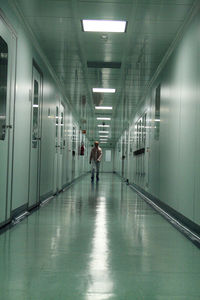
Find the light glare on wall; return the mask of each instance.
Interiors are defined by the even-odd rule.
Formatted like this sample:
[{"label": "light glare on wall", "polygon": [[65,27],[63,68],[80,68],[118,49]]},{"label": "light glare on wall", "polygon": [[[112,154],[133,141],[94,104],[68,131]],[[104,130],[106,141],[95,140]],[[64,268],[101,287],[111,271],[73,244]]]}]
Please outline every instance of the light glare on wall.
[{"label": "light glare on wall", "polygon": [[104,20],[82,20],[83,31],[88,32],[125,32],[126,30],[126,26],[127,22],[126,21],[122,21]]},{"label": "light glare on wall", "polygon": [[116,91],[116,89],[110,88],[94,88],[92,89],[93,93],[115,93]]}]

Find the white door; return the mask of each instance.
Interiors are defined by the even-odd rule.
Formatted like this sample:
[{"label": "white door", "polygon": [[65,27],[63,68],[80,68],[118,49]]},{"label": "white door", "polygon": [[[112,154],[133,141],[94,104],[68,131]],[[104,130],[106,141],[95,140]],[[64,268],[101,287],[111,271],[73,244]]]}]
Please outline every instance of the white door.
[{"label": "white door", "polygon": [[63,179],[63,155],[65,147],[64,132],[64,107],[61,103],[60,106],[56,106],[55,128],[55,147],[54,166],[54,193],[57,193],[63,189],[63,184],[64,186]]},{"label": "white door", "polygon": [[103,172],[113,172],[113,156],[112,149],[103,149],[103,154],[100,166],[100,171]]},{"label": "white door", "polygon": [[149,153],[150,145],[149,147],[150,141],[150,118],[148,116],[149,113],[146,113],[145,116],[145,129],[146,127],[145,134],[145,141],[144,145],[145,149],[145,160],[144,164],[145,164],[144,168],[145,176],[145,187],[148,188],[149,184],[149,159],[150,151]]},{"label": "white door", "polygon": [[55,124],[55,147],[54,164],[54,189],[53,187],[54,194],[58,192],[58,159],[60,144],[60,129],[59,131],[60,125],[59,108],[59,106],[56,106]]},{"label": "white door", "polygon": [[4,22],[0,16],[0,209],[0,225],[10,218],[11,200],[11,188],[12,166],[13,130],[14,102],[15,74],[15,65],[16,43],[16,38]]},{"label": "white door", "polygon": [[72,181],[75,177],[76,173],[76,140],[77,138],[76,125],[73,124],[72,140]]},{"label": "white door", "polygon": [[58,189],[59,191],[63,189],[64,181],[63,183],[64,167],[66,166],[63,166],[63,153],[65,148],[64,135],[64,107],[61,103],[60,108],[60,124],[59,128],[60,142],[60,147],[58,149]]},{"label": "white door", "polygon": [[125,143],[123,138],[122,143],[122,166],[121,171],[122,169],[121,174],[122,178],[124,178],[124,173],[125,169],[124,171],[125,167],[125,147],[124,143]]},{"label": "white door", "polygon": [[29,181],[29,207],[33,207],[35,205],[39,202],[39,193],[40,171],[40,159],[41,137],[41,116],[42,94],[42,77],[41,75],[34,65],[33,66],[32,91],[32,105],[31,128],[31,133],[30,154],[30,158]]}]

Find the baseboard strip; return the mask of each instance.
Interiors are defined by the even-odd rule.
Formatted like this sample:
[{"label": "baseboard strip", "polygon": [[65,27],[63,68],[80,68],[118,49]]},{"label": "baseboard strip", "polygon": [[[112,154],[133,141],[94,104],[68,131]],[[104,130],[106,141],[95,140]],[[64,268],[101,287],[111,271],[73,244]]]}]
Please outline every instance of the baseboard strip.
[{"label": "baseboard strip", "polygon": [[[40,201],[31,207],[28,208],[26,204],[21,207],[14,210],[10,219],[1,224],[0,225],[0,234],[4,233],[7,229],[8,230],[19,223],[20,222],[25,218],[27,217],[33,213],[37,210],[43,207],[47,204],[50,203],[48,202],[58,195],[52,195],[52,193],[53,192],[49,193],[40,197]],[[73,180],[68,184],[66,184],[65,188],[60,191],[61,193],[68,189],[77,181],[89,173],[90,172],[86,172]]]},{"label": "baseboard strip", "polygon": [[200,248],[200,236],[196,233],[186,226],[181,222],[166,211],[158,205],[148,197],[134,186],[131,184],[128,186],[135,191],[141,198],[160,214],[167,220],[183,234],[190,240],[199,248]]},{"label": "baseboard strip", "polygon": [[200,226],[189,219],[174,209],[164,203],[140,187],[133,183],[128,183],[130,182],[126,179],[122,178],[122,176],[117,172],[115,172],[116,175],[133,190],[148,204],[161,215],[172,225],[194,244],[199,248],[200,248]]}]

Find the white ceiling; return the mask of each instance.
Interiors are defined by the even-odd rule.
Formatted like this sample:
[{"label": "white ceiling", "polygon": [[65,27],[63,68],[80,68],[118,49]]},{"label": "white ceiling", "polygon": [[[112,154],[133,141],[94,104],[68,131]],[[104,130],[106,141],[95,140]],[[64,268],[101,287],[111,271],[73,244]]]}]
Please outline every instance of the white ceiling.
[{"label": "white ceiling", "polygon": [[[45,54],[63,86],[67,97],[76,111],[82,123],[82,127],[87,129],[88,137],[92,140],[98,138],[97,123],[96,118],[100,113],[95,112],[94,106],[100,104],[107,106],[112,105],[114,109],[111,113],[105,112],[101,114],[112,116],[110,142],[115,142],[135,112],[136,106],[140,100],[144,91],[169,47],[192,7],[194,0],[97,0],[15,0],[17,6],[34,33]],[[81,19],[95,19],[124,20],[128,21],[127,33],[107,33],[106,38],[102,38],[103,33],[82,32]],[[106,62],[121,62],[121,69],[105,68],[87,68],[87,61]],[[117,89],[116,94],[92,95],[92,87],[108,87]],[[87,98],[84,106],[83,98]]]}]

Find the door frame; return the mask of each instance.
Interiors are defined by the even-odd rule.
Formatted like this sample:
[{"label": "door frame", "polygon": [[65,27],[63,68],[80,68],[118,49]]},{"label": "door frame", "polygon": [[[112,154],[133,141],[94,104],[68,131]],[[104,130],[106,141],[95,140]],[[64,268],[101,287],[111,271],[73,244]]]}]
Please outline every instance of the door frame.
[{"label": "door frame", "polygon": [[[31,99],[30,120],[30,136],[29,155],[29,171],[28,190],[28,207],[31,208],[35,206],[37,206],[40,201],[40,188],[41,168],[41,159],[42,139],[42,126],[43,106],[43,73],[41,69],[34,58],[32,60],[32,76],[31,80],[32,80],[30,95]],[[39,170],[37,172],[37,198],[35,204],[30,206],[30,193],[29,195],[30,187],[30,180],[31,162],[31,158],[32,138],[32,131],[33,111],[33,104],[32,106],[33,100],[33,95],[34,91],[33,80],[34,68],[36,69],[40,76],[40,82],[41,88],[40,86],[41,92],[40,107],[39,116],[40,120],[39,121],[39,127],[40,139],[38,142],[39,147],[38,152],[38,166]]]},{"label": "door frame", "polygon": [[[5,220],[0,223],[0,227],[9,222],[12,216],[13,186],[13,171],[14,157],[15,125],[15,114],[16,92],[16,84],[17,62],[17,34],[15,30],[3,12],[0,7],[0,17],[1,21],[5,26],[9,32],[12,38],[12,59],[11,57],[12,62],[11,64],[12,68],[10,76],[8,83],[9,83],[9,99],[6,100],[10,102],[9,105],[9,109],[8,113],[9,117],[9,123],[8,140],[7,161],[6,188],[6,199],[5,216]],[[11,51],[8,49],[9,53]]]},{"label": "door frame", "polygon": [[56,104],[55,109],[55,121],[54,125],[55,127],[54,146],[54,150],[53,169],[53,193],[54,195],[58,194],[59,178],[58,179],[59,175],[58,173],[59,171],[58,163],[59,165],[59,153],[58,153],[60,146],[60,97],[59,100]]},{"label": "door frame", "polygon": [[68,162],[66,158],[66,142],[67,144],[66,135],[66,118],[65,120],[66,114],[66,106],[65,102],[61,100],[61,103],[60,103],[63,107],[63,121],[64,125],[63,128],[63,132],[62,149],[62,167],[61,165],[62,171],[62,188],[63,190],[66,185],[67,181],[67,180],[64,181],[65,178],[67,178],[67,167],[66,167]]},{"label": "door frame", "polygon": [[[65,128],[65,107],[64,103],[61,98],[61,100],[59,106],[59,124],[58,128],[59,142],[58,155],[58,160],[57,169],[58,179],[57,188],[58,192],[62,191],[64,186],[63,181],[63,172],[64,172],[63,168],[64,150],[64,146]],[[63,124],[61,123],[62,119],[61,115],[63,112]],[[63,130],[62,128],[63,125]]]}]

